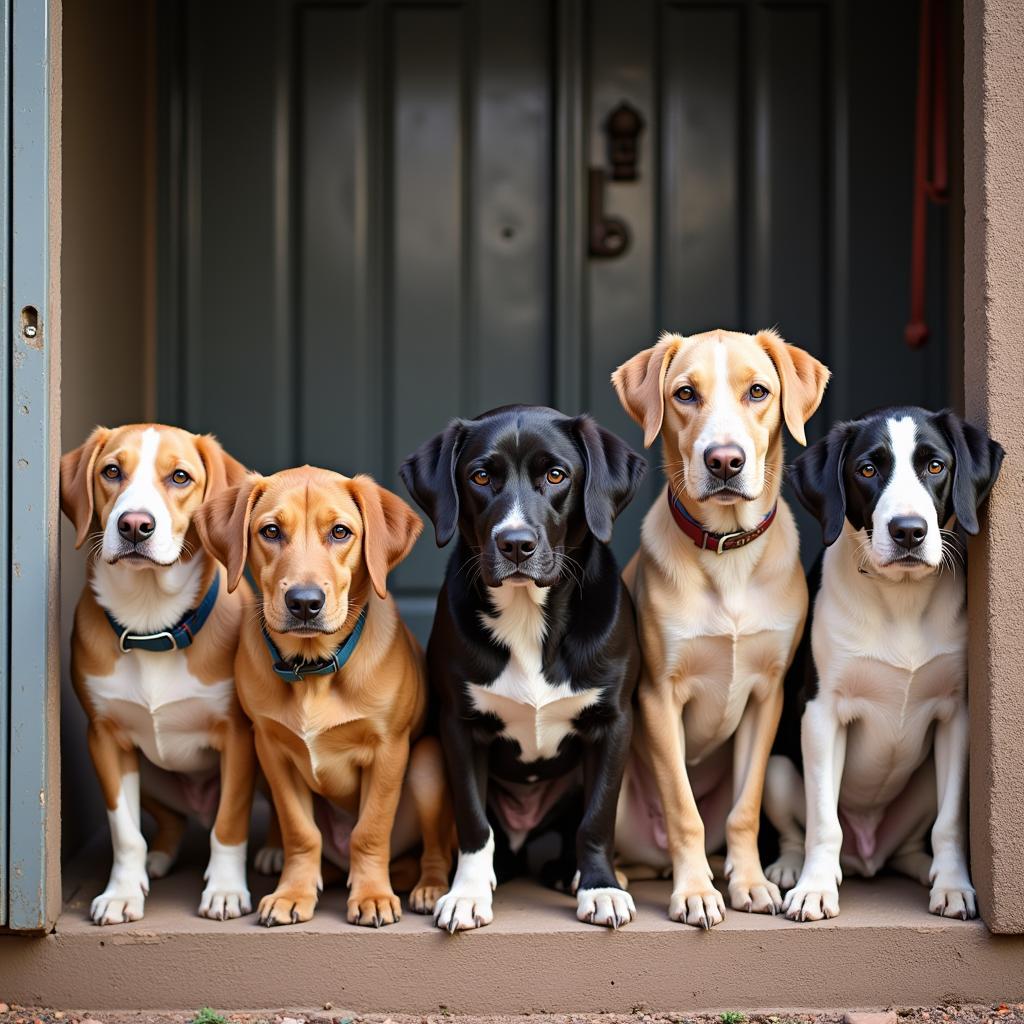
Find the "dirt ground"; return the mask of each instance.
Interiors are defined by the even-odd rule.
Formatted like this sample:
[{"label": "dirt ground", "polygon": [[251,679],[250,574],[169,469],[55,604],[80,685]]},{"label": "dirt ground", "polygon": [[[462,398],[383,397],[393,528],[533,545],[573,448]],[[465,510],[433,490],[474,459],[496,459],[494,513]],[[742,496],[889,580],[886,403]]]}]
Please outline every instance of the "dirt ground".
[{"label": "dirt ground", "polygon": [[[245,1013],[220,1013],[206,1009],[174,1013],[65,1011],[17,1006],[0,1002],[0,1024],[843,1024],[844,1010],[832,1010],[801,1013],[782,1012],[694,1014],[649,1013],[640,1008],[633,1014],[623,1015],[608,1014],[464,1016],[444,1011],[426,1016],[414,1016],[346,1013],[343,1009],[328,1005],[313,1011],[270,1010]],[[924,1008],[893,1008],[899,1024],[980,1024],[984,1022],[1005,1022],[1009,1024],[1024,1024],[1024,1003],[952,1006]]]}]

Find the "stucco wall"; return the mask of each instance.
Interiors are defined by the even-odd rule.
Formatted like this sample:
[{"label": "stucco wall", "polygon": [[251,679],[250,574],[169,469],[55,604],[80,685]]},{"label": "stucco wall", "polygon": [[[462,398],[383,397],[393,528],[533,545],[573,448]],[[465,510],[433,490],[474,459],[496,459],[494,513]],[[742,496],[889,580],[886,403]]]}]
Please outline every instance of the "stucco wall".
[{"label": "stucco wall", "polygon": [[[152,227],[150,116],[152,93],[149,80],[151,3],[134,0],[63,0],[63,193],[61,449],[76,447],[96,424],[144,420],[151,407],[151,250],[147,237]],[[74,550],[74,534],[62,516],[61,587],[63,801],[64,857],[72,855],[86,837],[87,826],[103,819],[98,786],[89,765],[85,741],[85,719],[69,685],[67,665],[68,641],[75,603],[84,583],[85,552]]]},{"label": "stucco wall", "polygon": [[970,805],[973,872],[983,918],[995,932],[1024,932],[1024,574],[1024,421],[1020,389],[1024,376],[1024,68],[1024,5],[1018,0],[970,0],[965,5],[964,29],[965,355],[965,404],[969,418],[986,425],[1008,450],[1004,468],[988,507],[987,528],[971,546],[969,584],[971,633],[969,675],[972,734]]}]

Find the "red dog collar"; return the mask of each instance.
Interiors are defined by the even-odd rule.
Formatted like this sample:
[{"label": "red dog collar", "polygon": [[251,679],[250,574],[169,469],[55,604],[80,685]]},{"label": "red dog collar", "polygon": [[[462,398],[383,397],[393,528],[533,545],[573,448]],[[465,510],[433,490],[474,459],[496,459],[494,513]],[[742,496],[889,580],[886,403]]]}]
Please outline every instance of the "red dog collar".
[{"label": "red dog collar", "polygon": [[708,531],[689,515],[679,501],[673,495],[669,487],[666,492],[670,510],[677,526],[701,549],[714,551],[718,554],[744,546],[761,536],[773,522],[777,511],[777,503],[755,528],[749,531],[740,531],[722,534],[718,534]]}]

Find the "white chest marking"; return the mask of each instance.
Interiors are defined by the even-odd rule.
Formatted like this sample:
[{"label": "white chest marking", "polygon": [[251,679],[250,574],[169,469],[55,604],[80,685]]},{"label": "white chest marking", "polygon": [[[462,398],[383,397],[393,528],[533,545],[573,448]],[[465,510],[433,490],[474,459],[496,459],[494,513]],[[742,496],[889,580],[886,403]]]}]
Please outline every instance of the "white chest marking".
[{"label": "white chest marking", "polygon": [[488,686],[467,681],[469,696],[478,712],[495,714],[503,723],[502,735],[517,742],[524,762],[556,757],[561,741],[572,732],[574,721],[583,710],[597,701],[601,693],[599,687],[575,691],[567,680],[555,686],[546,680],[541,670],[542,660],[541,651],[546,629],[544,610],[547,591],[531,584],[527,586],[497,588],[490,592],[496,616],[482,615],[484,624],[496,641],[509,650],[509,660],[501,675]]},{"label": "white chest marking", "polygon": [[210,729],[230,712],[234,688],[232,678],[206,685],[189,672],[184,652],[152,652],[135,650],[118,659],[113,674],[106,676],[86,676],[85,685],[98,713],[116,723],[155,765],[170,771],[200,771],[215,767],[218,757],[211,745]]}]

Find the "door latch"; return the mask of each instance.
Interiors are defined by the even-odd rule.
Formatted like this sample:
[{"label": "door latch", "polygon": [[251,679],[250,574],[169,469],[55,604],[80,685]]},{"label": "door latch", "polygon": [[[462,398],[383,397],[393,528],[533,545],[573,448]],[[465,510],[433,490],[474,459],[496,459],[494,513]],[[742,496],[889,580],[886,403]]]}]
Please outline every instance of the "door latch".
[{"label": "door latch", "polygon": [[[604,123],[607,145],[608,159],[611,166],[610,179],[616,182],[629,182],[638,180],[639,136],[644,127],[644,120],[641,114],[625,100],[609,113]],[[589,172],[588,223],[589,252],[592,257],[609,258],[620,256],[627,250],[631,240],[631,233],[627,224],[620,218],[606,214],[604,207],[605,185],[609,177],[604,168],[591,168]]]}]

